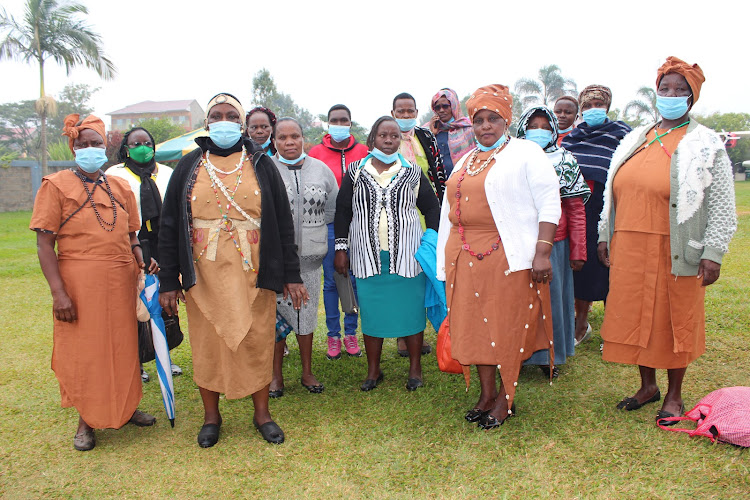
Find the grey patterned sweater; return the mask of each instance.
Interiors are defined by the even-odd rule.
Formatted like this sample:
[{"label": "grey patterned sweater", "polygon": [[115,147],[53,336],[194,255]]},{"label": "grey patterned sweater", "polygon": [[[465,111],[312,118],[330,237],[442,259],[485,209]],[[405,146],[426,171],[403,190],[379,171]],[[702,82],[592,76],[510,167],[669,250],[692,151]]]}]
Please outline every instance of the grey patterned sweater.
[{"label": "grey patterned sweater", "polygon": [[[672,157],[670,165],[670,243],[672,258],[672,274],[676,276],[696,276],[701,259],[706,259],[721,264],[723,255],[728,252],[730,241],[737,227],[737,220],[732,167],[723,143],[716,133],[692,119],[686,133]],[[612,195],[613,181],[620,167],[640,148],[645,144],[645,137],[654,124],[637,128],[624,137],[614,154],[609,170],[604,195],[604,204],[599,225],[599,242],[610,243],[615,227],[615,211]]]},{"label": "grey patterned sweater", "polygon": [[306,157],[301,167],[291,167],[279,161],[275,155],[273,159],[285,185],[291,208],[295,229],[295,239],[298,255],[307,258],[302,261],[305,267],[312,265],[319,268],[328,250],[327,235],[327,224],[332,223],[334,219],[338,186],[334,174],[326,164],[319,160],[311,157]]}]

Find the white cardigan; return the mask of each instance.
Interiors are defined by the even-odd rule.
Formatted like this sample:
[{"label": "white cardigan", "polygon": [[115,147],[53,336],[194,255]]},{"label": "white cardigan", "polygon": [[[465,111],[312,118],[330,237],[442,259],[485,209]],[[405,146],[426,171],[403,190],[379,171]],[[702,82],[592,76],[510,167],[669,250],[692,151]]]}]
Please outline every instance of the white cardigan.
[{"label": "white cardigan", "polygon": [[[520,139],[510,139],[510,143],[496,156],[496,163],[488,172],[485,183],[485,191],[492,215],[500,235],[509,266],[505,274],[531,268],[535,254],[538,236],[538,223],[547,222],[557,225],[561,216],[561,203],[559,193],[559,180],[554,167],[540,147],[531,141]],[[437,279],[445,281],[445,248],[452,225],[449,219],[450,204],[447,197],[442,205],[437,247]],[[457,175],[473,150],[459,160],[450,177]],[[487,249],[476,249],[483,252]]]}]

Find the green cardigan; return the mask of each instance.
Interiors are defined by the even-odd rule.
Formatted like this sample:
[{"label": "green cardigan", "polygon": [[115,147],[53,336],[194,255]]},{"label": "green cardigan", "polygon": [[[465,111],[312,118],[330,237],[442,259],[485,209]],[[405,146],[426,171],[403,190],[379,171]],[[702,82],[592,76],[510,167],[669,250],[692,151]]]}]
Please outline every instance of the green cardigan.
[{"label": "green cardigan", "polygon": [[[723,255],[728,252],[729,243],[737,227],[733,176],[731,164],[722,141],[716,133],[691,119],[685,135],[671,159],[669,213],[670,223],[671,273],[676,276],[696,276],[701,259],[706,259],[721,264]],[[610,244],[615,228],[615,213],[612,190],[614,179],[619,169],[635,151],[645,144],[647,133],[653,128],[653,124],[635,129],[624,137],[612,158],[604,193],[604,204],[599,225],[599,242]]]}]

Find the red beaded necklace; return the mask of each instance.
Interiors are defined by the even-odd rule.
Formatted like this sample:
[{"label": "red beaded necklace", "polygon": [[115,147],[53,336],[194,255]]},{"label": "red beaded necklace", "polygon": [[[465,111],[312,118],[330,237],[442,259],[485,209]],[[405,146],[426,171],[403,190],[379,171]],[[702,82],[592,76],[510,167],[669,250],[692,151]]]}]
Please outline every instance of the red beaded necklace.
[{"label": "red beaded necklace", "polygon": [[[461,212],[460,208],[461,192],[460,188],[468,169],[472,166],[478,154],[478,149],[467,164],[461,171],[457,184],[456,193],[456,208],[455,213],[458,220],[458,230],[461,240],[463,250],[468,251],[471,256],[481,260],[490,255],[493,251],[498,250],[501,239],[499,234],[495,243],[493,243],[490,249],[484,252],[477,253],[472,250],[465,237],[464,232],[464,227],[461,221]],[[480,171],[487,167],[494,156],[504,149],[507,144],[507,142],[499,148],[495,150],[485,162]]]}]

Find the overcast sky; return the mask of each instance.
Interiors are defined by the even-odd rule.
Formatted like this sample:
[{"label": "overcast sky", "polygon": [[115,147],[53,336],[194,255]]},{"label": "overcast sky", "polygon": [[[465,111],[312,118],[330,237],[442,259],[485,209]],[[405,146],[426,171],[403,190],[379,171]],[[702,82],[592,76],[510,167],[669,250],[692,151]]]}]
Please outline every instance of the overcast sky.
[{"label": "overcast sky", "polygon": [[[701,65],[707,78],[695,109],[699,112],[750,112],[750,70],[747,65],[749,4],[746,0],[658,2],[638,0],[622,1],[446,1],[438,0],[316,1],[132,0],[128,1],[82,0],[90,8],[89,22],[102,36],[106,53],[116,64],[119,73],[113,81],[102,81],[92,70],[76,69],[69,76],[51,60],[45,65],[47,94],[55,95],[68,83],[86,83],[102,89],[93,98],[95,113],[110,122],[104,114],[144,100],[196,99],[203,108],[213,95],[222,91],[233,93],[250,109],[252,76],[263,67],[269,69],[280,91],[290,94],[297,103],[315,114],[325,113],[333,103],[346,103],[353,111],[353,119],[369,127],[378,116],[389,113],[393,96],[405,90],[415,95],[421,114],[428,110],[431,96],[442,87],[452,87],[461,97],[486,84],[501,83],[511,87],[520,77],[535,77],[542,65],[557,64],[565,77],[576,80],[579,90],[594,82],[612,87],[615,107],[623,107],[642,85],[653,86],[657,69],[670,54]],[[39,97],[38,67],[4,60],[0,62],[2,78],[2,103]],[[3,0],[2,5],[13,15],[22,19],[24,0]]]}]

